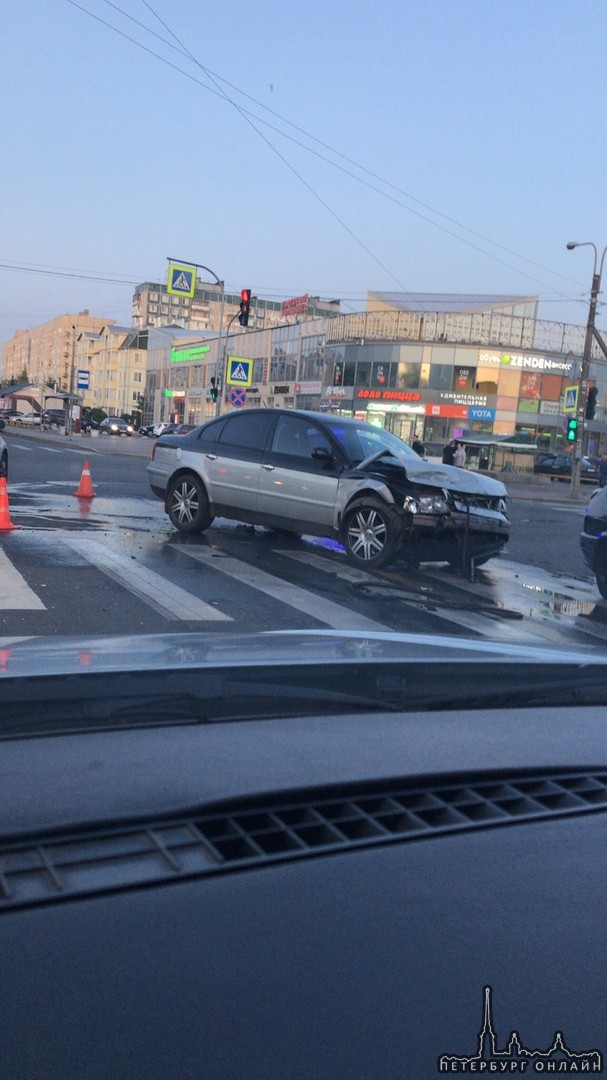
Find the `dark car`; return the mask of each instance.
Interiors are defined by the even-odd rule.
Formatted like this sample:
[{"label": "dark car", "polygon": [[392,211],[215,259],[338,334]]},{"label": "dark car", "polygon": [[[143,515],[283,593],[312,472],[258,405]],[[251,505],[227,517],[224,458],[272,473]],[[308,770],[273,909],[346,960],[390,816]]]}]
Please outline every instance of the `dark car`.
[{"label": "dark car", "polygon": [[366,422],[318,413],[283,409],[249,410],[220,417],[185,435],[162,435],[155,444],[147,472],[153,492],[163,499],[172,524],[183,533],[206,530],[217,515],[252,524],[338,539],[351,562],[358,566],[379,567],[399,555],[415,565],[422,561],[448,561],[469,571],[499,553],[509,537],[509,522],[506,510],[506,489],[501,482],[463,469],[427,463],[395,435]]},{"label": "dark car", "polygon": [[149,424],[143,425],[139,428],[139,435],[146,437],[150,437],[154,435],[155,422]]},{"label": "dark car", "polygon": [[[570,454],[551,454],[539,455],[534,465],[534,474],[546,474],[555,480],[559,479],[565,481],[570,480],[572,471],[572,458]],[[585,482],[598,483],[598,459],[585,456],[581,460],[581,468],[580,479]]]},{"label": "dark car", "polygon": [[42,415],[42,424],[52,428],[65,427],[67,420],[67,415],[65,409],[53,408],[43,410]]},{"label": "dark car", "polygon": [[455,1073],[519,1076],[601,1074],[607,1042],[604,1002],[607,791],[607,661],[601,654],[435,637],[310,632],[249,635],[200,634],[14,642],[0,667],[2,774],[0,856],[0,944],[6,1001],[0,1016],[0,1075],[8,1080],[424,1080]]},{"label": "dark car", "polygon": [[93,430],[98,430],[100,426],[99,422],[95,420],[90,416],[86,415],[82,415],[80,419],[80,423],[81,431],[86,432]]},{"label": "dark car", "polygon": [[133,425],[128,423],[121,418],[113,417],[108,417],[103,420],[99,426],[99,433],[109,435],[130,436],[134,433],[134,429]]}]

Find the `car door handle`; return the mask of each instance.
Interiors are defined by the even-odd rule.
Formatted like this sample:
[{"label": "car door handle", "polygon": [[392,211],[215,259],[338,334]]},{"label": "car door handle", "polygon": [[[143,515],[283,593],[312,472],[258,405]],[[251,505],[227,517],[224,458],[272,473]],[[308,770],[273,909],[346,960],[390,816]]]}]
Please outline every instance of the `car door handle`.
[{"label": "car door handle", "polygon": [[275,466],[271,464],[263,464],[262,466],[265,470],[269,471],[273,471],[275,468]]},{"label": "car door handle", "polygon": [[212,453],[208,453],[205,455],[208,459],[212,460],[216,460],[217,459],[217,455]]}]

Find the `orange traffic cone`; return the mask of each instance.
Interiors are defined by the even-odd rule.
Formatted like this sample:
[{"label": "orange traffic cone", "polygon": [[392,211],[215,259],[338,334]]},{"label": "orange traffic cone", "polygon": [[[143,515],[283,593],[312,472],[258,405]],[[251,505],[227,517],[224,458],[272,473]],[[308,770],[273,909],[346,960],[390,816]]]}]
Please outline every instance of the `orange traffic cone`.
[{"label": "orange traffic cone", "polygon": [[6,478],[2,477],[0,480],[0,532],[5,531],[9,531],[18,528],[11,522]]},{"label": "orange traffic cone", "polygon": [[75,493],[75,497],[90,499],[94,498],[94,493],[91,476],[89,462],[85,460],[79,486]]}]

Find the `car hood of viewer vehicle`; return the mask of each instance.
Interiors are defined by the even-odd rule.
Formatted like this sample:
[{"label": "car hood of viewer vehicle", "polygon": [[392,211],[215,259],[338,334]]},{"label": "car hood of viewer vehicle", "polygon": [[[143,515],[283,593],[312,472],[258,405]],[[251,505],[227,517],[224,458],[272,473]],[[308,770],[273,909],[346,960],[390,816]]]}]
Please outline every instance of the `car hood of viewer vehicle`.
[{"label": "car hood of viewer vehicle", "polygon": [[518,665],[524,662],[562,665],[607,664],[607,656],[590,647],[575,650],[516,645],[444,636],[383,632],[288,630],[249,634],[214,634],[174,633],[142,635],[137,638],[119,636],[82,638],[66,636],[52,638],[0,639],[0,685],[8,678],[33,679],[48,676],[83,675],[104,673],[226,669],[264,665],[293,667],[311,664],[328,668],[340,662],[374,661],[379,665],[423,660],[441,662],[448,660],[505,662]]}]

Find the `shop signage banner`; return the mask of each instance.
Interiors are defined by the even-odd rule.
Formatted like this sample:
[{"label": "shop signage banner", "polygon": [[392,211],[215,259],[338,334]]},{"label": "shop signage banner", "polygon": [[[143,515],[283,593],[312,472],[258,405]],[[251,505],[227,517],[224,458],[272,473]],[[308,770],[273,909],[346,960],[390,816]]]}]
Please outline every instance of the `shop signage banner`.
[{"label": "shop signage banner", "polygon": [[448,405],[428,404],[424,407],[426,416],[449,418],[468,419],[468,406]]},{"label": "shop signage banner", "polygon": [[520,399],[518,403],[518,413],[539,413],[539,401],[536,399]]},{"label": "shop signage banner", "polygon": [[306,381],[295,383],[295,394],[320,394],[322,389],[322,385],[321,381]]},{"label": "shop signage banner", "polygon": [[422,396],[420,392],[416,391],[380,390],[366,389],[359,389],[356,393],[356,399],[367,399],[379,401],[391,401],[414,402],[420,401]]},{"label": "shop signage banner", "polygon": [[535,370],[550,372],[570,372],[573,366],[572,362],[568,361],[553,360],[549,357],[523,353],[513,353],[511,354],[501,354],[500,361],[502,366],[508,366],[513,368]]},{"label": "shop signage banner", "polygon": [[561,415],[561,406],[560,402],[548,401],[541,401],[539,412],[546,415],[559,416]]},{"label": "shop signage banner", "polygon": [[468,417],[473,420],[494,421],[496,416],[496,410],[485,407],[468,407]]},{"label": "shop signage banner", "polygon": [[487,395],[477,394],[466,394],[444,391],[440,393],[440,401],[448,401],[460,405],[485,406],[489,403]]}]

